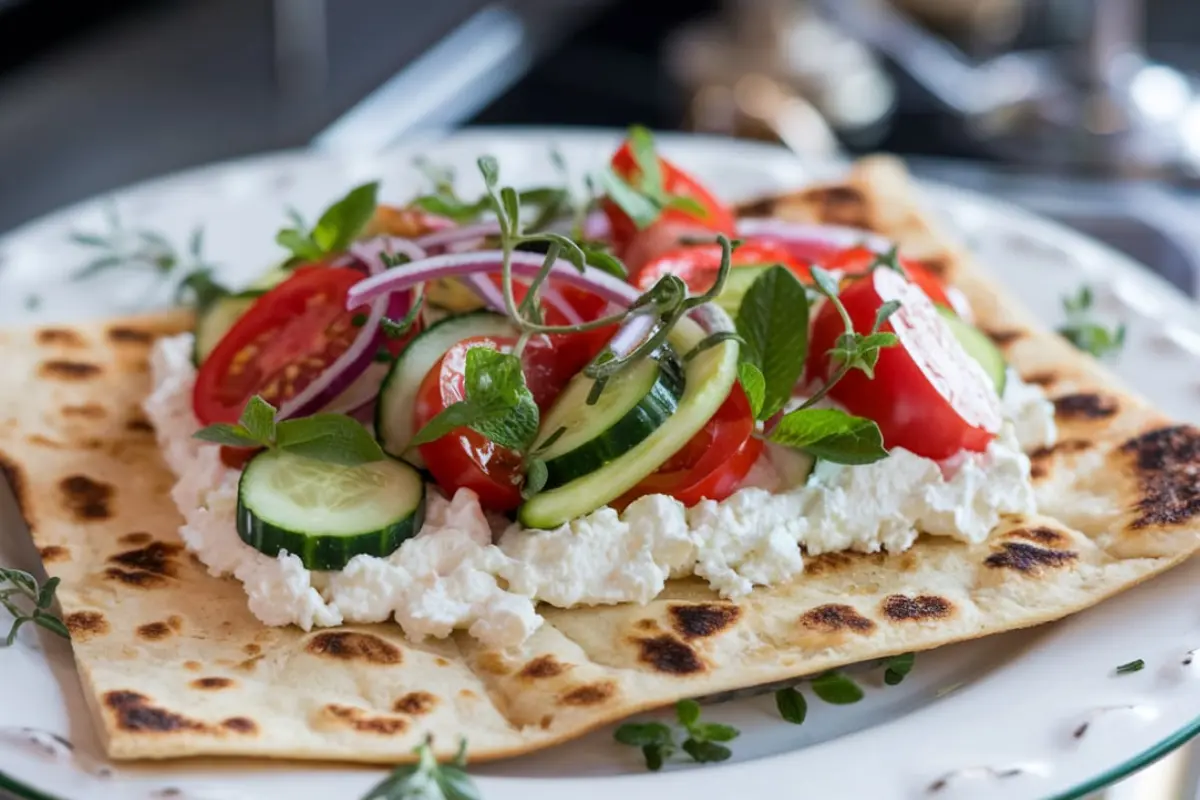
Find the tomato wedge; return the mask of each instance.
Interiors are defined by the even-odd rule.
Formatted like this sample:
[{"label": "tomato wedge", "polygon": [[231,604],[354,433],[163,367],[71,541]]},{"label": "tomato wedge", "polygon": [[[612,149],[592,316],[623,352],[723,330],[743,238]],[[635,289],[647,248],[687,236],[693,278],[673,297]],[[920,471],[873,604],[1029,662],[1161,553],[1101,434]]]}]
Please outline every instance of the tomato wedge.
[{"label": "tomato wedge", "polygon": [[[735,231],[735,220],[732,212],[694,178],[667,160],[659,157],[664,190],[667,195],[691,198],[704,210],[700,215],[685,209],[667,209],[646,229],[640,231],[635,222],[616,204],[607,198],[602,203],[602,208],[609,222],[614,250],[632,271],[664,252],[678,246],[680,238],[689,235],[700,235],[722,233],[732,237]],[[612,156],[611,165],[614,172],[632,185],[637,186],[641,178],[641,173],[628,141]]]},{"label": "tomato wedge", "polygon": [[729,396],[706,426],[658,470],[612,503],[615,508],[622,509],[638,497],[650,494],[669,494],[689,508],[704,499],[723,500],[738,488],[762,452],[763,441],[753,436],[755,425],[749,402],[739,383],[735,384]]},{"label": "tomato wedge", "polygon": [[[722,249],[718,244],[705,244],[680,247],[663,254],[644,265],[630,280],[635,286],[644,291],[650,289],[663,275],[672,274],[679,276],[687,285],[691,294],[701,294],[711,288],[719,271]],[[749,240],[733,251],[731,258],[732,267],[766,266],[780,264],[788,268],[802,281],[811,283],[811,275],[808,262],[795,257],[789,249],[769,241]]]},{"label": "tomato wedge", "polygon": [[[891,269],[878,269],[844,288],[840,296],[857,333],[868,333],[883,302],[898,300],[901,306],[880,329],[897,334],[898,344],[880,350],[873,380],[859,370],[852,370],[830,390],[830,396],[852,413],[874,420],[879,426],[887,447],[903,447],[918,455],[941,461],[962,450],[983,451],[1001,425],[1000,405],[988,377],[974,359],[964,351],[924,291]],[[809,379],[826,379],[833,368],[827,353],[846,328],[833,303],[823,303],[817,313],[810,338],[807,372]]]},{"label": "tomato wedge", "polygon": [[[485,507],[500,511],[512,510],[521,503],[520,486],[523,474],[522,460],[519,454],[501,447],[469,428],[457,428],[439,439],[418,446],[422,457],[439,485],[449,494],[460,488],[469,488],[477,494]],[[510,337],[475,337],[461,341],[445,353],[424,378],[418,391],[413,420],[418,429],[451,404],[464,399],[466,354],[470,348],[483,347],[503,351],[510,351],[516,340]],[[540,410],[546,410],[577,370],[572,362],[579,357],[546,336],[531,338],[522,354],[523,370],[527,384]]]},{"label": "tomato wedge", "polygon": [[359,310],[346,310],[345,303],[349,288],[363,279],[363,273],[353,268],[309,266],[296,269],[293,275],[259,298],[222,339],[200,367],[193,393],[193,409],[201,424],[236,423],[248,399],[256,394],[278,407],[306,387],[349,347],[360,331],[353,321]]},{"label": "tomato wedge", "polygon": [[[948,295],[946,286],[937,275],[916,260],[899,257],[897,262],[906,277],[924,291],[934,304],[956,310]],[[861,276],[874,263],[877,254],[871,249],[861,246],[842,250],[823,260],[822,266],[830,270],[839,270],[848,276]]]}]

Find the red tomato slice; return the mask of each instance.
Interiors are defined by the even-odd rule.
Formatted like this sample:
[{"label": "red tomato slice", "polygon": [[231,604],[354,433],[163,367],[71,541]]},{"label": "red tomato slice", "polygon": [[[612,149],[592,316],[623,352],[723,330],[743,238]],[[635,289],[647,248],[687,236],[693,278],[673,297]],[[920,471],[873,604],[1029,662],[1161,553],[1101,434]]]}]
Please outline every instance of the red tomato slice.
[{"label": "red tomato slice", "polygon": [[[948,297],[945,284],[931,271],[913,259],[898,258],[897,262],[908,279],[920,287],[935,304],[954,310],[954,305]],[[860,246],[843,250],[834,254],[823,261],[821,266],[831,270],[839,270],[849,276],[862,275],[876,259],[876,253],[868,248]]]},{"label": "red tomato slice", "polygon": [[[674,274],[683,279],[692,294],[701,294],[711,288],[719,270],[722,249],[718,244],[706,244],[680,247],[667,252],[644,265],[630,280],[635,286],[644,291],[650,289],[663,275]],[[776,243],[756,240],[749,240],[732,252],[731,263],[733,267],[758,266],[780,264],[788,268],[803,282],[811,283],[809,262],[798,259],[788,250]]]},{"label": "red tomato slice", "polygon": [[[523,469],[520,455],[497,445],[473,430],[464,427],[456,429],[439,439],[419,446],[420,452],[429,470],[443,489],[450,493],[459,488],[469,488],[476,492],[485,507],[501,511],[514,509],[521,503],[520,491]],[[449,405],[464,399],[466,354],[470,348],[483,347],[504,351],[510,350],[517,340],[510,337],[474,337],[455,344],[431,369],[422,382],[417,394],[414,421],[418,429]],[[577,371],[563,355],[564,349],[543,335],[530,340],[521,356],[527,385],[542,411],[550,405]]]},{"label": "red tomato slice", "polygon": [[[899,342],[880,351],[873,381],[859,370],[852,370],[830,390],[830,396],[852,413],[874,420],[879,426],[887,447],[902,447],[919,455],[939,460],[950,457],[962,449],[982,451],[1002,424],[999,402],[986,374],[959,344],[925,293],[891,269],[879,269],[845,287],[840,296],[857,333],[869,333],[878,308],[885,302],[897,299],[902,305],[880,329],[897,334]],[[846,326],[832,303],[824,303],[818,310],[811,334],[807,369],[809,378],[827,378],[832,368],[828,352]]]},{"label": "red tomato slice", "polygon": [[[732,211],[718,200],[695,179],[665,159],[659,157],[664,190],[668,195],[690,197],[705,210],[700,216],[682,209],[669,209],[663,212],[656,222],[644,230],[639,230],[634,222],[614,203],[606,199],[601,204],[609,221],[614,249],[631,270],[635,270],[661,253],[678,246],[680,238],[689,234],[722,233],[732,237],[735,231],[735,221]],[[629,143],[627,141],[612,157],[611,166],[615,173],[636,186],[641,176]]]},{"label": "red tomato slice", "polygon": [[357,311],[344,308],[348,289],[364,277],[356,268],[298,267],[293,275],[259,298],[234,325],[200,367],[193,394],[193,408],[201,424],[236,423],[248,399],[257,393],[277,407],[303,389],[348,348],[360,331],[353,323]]},{"label": "red tomato slice", "polygon": [[706,426],[658,470],[611,504],[620,510],[639,497],[650,494],[669,494],[687,506],[692,506],[704,499],[721,500],[734,493],[762,452],[763,441],[752,436],[755,425],[749,402],[739,383],[735,385],[729,396]]}]

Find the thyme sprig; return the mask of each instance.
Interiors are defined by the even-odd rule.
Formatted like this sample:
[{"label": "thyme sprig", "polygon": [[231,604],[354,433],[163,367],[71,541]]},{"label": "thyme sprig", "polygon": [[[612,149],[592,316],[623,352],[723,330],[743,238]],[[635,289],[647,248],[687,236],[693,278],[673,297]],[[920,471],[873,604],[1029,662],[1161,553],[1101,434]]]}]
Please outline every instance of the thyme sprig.
[{"label": "thyme sprig", "polygon": [[457,755],[450,763],[438,764],[431,747],[431,737],[427,739],[413,751],[418,755],[417,763],[400,767],[366,794],[361,800],[479,800],[480,794],[465,769],[467,743],[465,739],[461,740]]},{"label": "thyme sprig", "polygon": [[[0,648],[13,645],[19,630],[26,623],[31,622],[64,638],[69,638],[69,632],[65,624],[51,609],[60,578],[52,578],[39,587],[37,580],[29,573],[19,569],[0,568],[0,603],[14,619],[6,637],[0,643]],[[23,608],[32,605],[30,611]]]}]

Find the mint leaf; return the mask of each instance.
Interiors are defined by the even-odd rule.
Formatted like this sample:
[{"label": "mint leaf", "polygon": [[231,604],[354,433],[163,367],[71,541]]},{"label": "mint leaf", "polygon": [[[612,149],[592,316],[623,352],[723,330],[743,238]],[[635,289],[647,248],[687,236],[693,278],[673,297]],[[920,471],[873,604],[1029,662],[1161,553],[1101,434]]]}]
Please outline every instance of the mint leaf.
[{"label": "mint leaf", "polygon": [[721,762],[729,759],[732,754],[730,749],[722,745],[711,742],[689,738],[682,744],[682,749],[698,763]]},{"label": "mint leaf", "polygon": [[525,388],[525,395],[520,398],[516,405],[508,407],[499,413],[486,415],[470,424],[471,429],[483,435],[501,447],[520,452],[527,451],[537,434],[539,418],[538,409],[529,391]]},{"label": "mint leaf", "polygon": [[460,401],[445,408],[431,419],[416,433],[411,441],[410,446],[415,447],[441,438],[457,428],[467,426],[479,416],[480,412],[469,401]]},{"label": "mint leaf", "polygon": [[872,463],[886,457],[887,451],[883,445],[881,433],[876,423],[867,419],[850,415],[836,409],[823,409],[810,408],[793,411],[783,416],[768,438],[772,441],[805,451],[816,457],[837,463],[857,465]]},{"label": "mint leaf", "polygon": [[[873,324],[872,333],[875,334],[891,315],[901,307],[900,301],[894,300],[889,300],[880,305],[876,312],[876,316]],[[892,334],[883,334],[887,336]]]},{"label": "mint leaf", "polygon": [[660,208],[650,199],[640,193],[609,168],[599,172],[598,181],[610,200],[620,208],[634,223],[638,229],[645,229],[654,223],[660,215]]},{"label": "mint leaf", "polygon": [[226,446],[239,447],[258,447],[264,445],[242,426],[222,423],[207,426],[193,434],[193,438],[203,441]]},{"label": "mint leaf", "polygon": [[839,293],[839,289],[837,281],[831,273],[817,266],[811,265],[810,271],[815,283],[822,293],[828,297],[836,297]]},{"label": "mint leaf", "polygon": [[764,402],[765,382],[763,374],[754,364],[747,361],[741,361],[738,366],[738,377],[744,391],[750,403],[753,415],[757,419],[763,419],[762,411]]},{"label": "mint leaf", "polygon": [[746,343],[743,349],[744,359],[760,369],[764,382],[764,390],[759,419],[770,418],[786,404],[804,368],[807,353],[808,301],[804,286],[791,271],[781,266],[774,266],[762,273],[747,290],[737,313],[736,329]]},{"label": "mint leaf", "polygon": [[320,260],[324,255],[320,247],[313,242],[306,234],[299,229],[280,229],[276,235],[275,240],[278,244],[290,252],[295,260],[308,262]]},{"label": "mint leaf", "polygon": [[618,727],[614,733],[614,738],[617,742],[632,746],[638,746],[668,744],[672,743],[673,737],[671,729],[665,724],[657,722],[650,723],[625,723]]},{"label": "mint leaf", "polygon": [[661,164],[658,157],[651,132],[643,126],[634,125],[629,128],[628,140],[630,145],[630,151],[640,174],[640,188],[643,193],[655,198],[661,198],[665,195]]},{"label": "mint leaf", "polygon": [[379,182],[375,181],[355,187],[342,198],[326,209],[313,228],[310,238],[325,254],[340,252],[346,249],[361,232],[373,215],[376,207]]},{"label": "mint leaf", "polygon": [[701,712],[699,704],[695,700],[686,699],[678,702],[676,706],[676,715],[679,722],[691,732],[692,727],[698,722]]},{"label": "mint leaf", "polygon": [[429,213],[450,219],[460,224],[473,222],[490,209],[490,201],[486,196],[474,202],[466,202],[453,195],[433,194],[418,197],[412,200],[411,205]]},{"label": "mint leaf", "polygon": [[527,500],[541,492],[544,488],[548,479],[548,469],[545,461],[539,458],[533,458],[527,463],[525,478],[521,491],[522,498]]},{"label": "mint leaf", "polygon": [[379,445],[360,423],[347,416],[336,414],[319,414],[308,417],[303,417],[279,422],[276,427],[276,444],[278,448],[299,455],[330,463],[346,466],[356,466],[381,460],[385,457]]},{"label": "mint leaf", "polygon": [[261,444],[268,444],[274,441],[276,430],[275,415],[277,410],[259,395],[255,395],[247,403],[239,420],[239,425]]},{"label": "mint leaf", "polygon": [[692,737],[701,741],[722,742],[731,741],[740,735],[740,731],[731,726],[718,723],[697,723],[689,728]]},{"label": "mint leaf", "polygon": [[779,690],[775,693],[776,705],[782,719],[790,723],[798,725],[805,721],[807,710],[807,704],[803,695],[795,689],[790,687]]},{"label": "mint leaf", "polygon": [[814,693],[821,699],[828,703],[842,705],[855,703],[864,698],[863,690],[852,679],[837,671],[832,670],[811,680],[811,685]]},{"label": "mint leaf", "polygon": [[915,654],[911,652],[890,657],[885,663],[886,668],[884,676],[884,682],[888,685],[896,685],[902,682],[912,669],[915,662]]}]

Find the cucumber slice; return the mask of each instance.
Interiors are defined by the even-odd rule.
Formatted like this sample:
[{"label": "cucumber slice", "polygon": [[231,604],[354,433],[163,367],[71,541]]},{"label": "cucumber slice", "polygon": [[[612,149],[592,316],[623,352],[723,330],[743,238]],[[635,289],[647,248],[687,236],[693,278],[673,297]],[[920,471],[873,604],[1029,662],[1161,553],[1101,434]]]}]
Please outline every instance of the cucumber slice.
[{"label": "cucumber slice", "polygon": [[594,405],[587,402],[596,381],[581,373],[575,376],[556,400],[541,422],[540,437],[533,449],[538,452],[542,441],[562,430],[562,434],[539,455],[546,464],[548,475],[545,489],[553,489],[597,470],[632,449],[666,421],[675,412],[685,384],[682,365],[673,351],[666,347],[657,357],[646,359],[610,378]]},{"label": "cucumber slice", "polygon": [[731,269],[727,277],[725,285],[721,293],[716,299],[716,303],[732,317],[735,318],[745,295],[756,279],[774,265],[763,265],[761,266],[738,266]]},{"label": "cucumber slice", "polygon": [[1007,364],[1002,353],[988,337],[977,328],[965,321],[950,309],[940,306],[936,307],[965,351],[977,361],[992,380],[997,394],[1002,396],[1005,388],[1007,371]]},{"label": "cucumber slice", "polygon": [[417,450],[408,446],[414,433],[414,416],[416,395],[425,376],[438,360],[455,344],[465,339],[478,336],[514,337],[519,334],[507,317],[490,312],[476,312],[468,314],[448,317],[427,328],[409,343],[394,362],[382,385],[376,407],[375,424],[376,437],[385,451],[395,457],[402,458],[419,467],[425,466]]},{"label": "cucumber slice", "polygon": [[[738,344],[730,340],[702,352],[687,363],[685,371],[685,389],[674,414],[628,452],[597,470],[552,490],[540,492],[518,509],[518,520],[528,528],[552,528],[601,507],[621,495],[659,467],[684,446],[709,420],[728,396],[737,375]],[[686,319],[679,322],[667,341],[676,352],[688,352],[705,337],[705,332],[693,321]]]},{"label": "cucumber slice", "polygon": [[273,449],[251,459],[239,481],[237,528],[242,540],[266,555],[274,556],[283,550],[298,556],[309,570],[340,570],[356,555],[387,556],[420,530],[425,511],[425,486],[420,474],[409,465],[391,458],[355,467],[340,466]]},{"label": "cucumber slice", "polygon": [[194,334],[193,362],[198,366],[203,362],[225,335],[246,312],[260,296],[290,276],[290,271],[276,268],[271,270],[253,283],[245,290],[221,299],[216,302],[197,318]]}]

